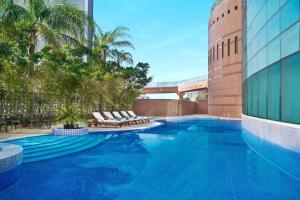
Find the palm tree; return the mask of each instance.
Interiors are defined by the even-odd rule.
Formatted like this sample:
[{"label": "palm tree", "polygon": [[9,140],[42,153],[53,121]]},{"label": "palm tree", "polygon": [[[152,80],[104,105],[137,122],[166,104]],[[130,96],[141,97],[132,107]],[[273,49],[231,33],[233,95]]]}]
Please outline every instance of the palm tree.
[{"label": "palm tree", "polygon": [[[94,48],[95,54],[99,54],[98,55],[102,61],[107,61],[108,56],[109,57],[113,57],[113,53],[116,49],[125,47],[134,49],[133,45],[132,44],[129,40],[126,40],[126,38],[130,38],[130,35],[126,32],[129,30],[125,27],[117,27],[112,31],[108,32],[104,32],[100,31],[99,35],[95,37],[94,46]],[[128,56],[129,55],[125,56],[128,57]]]},{"label": "palm tree", "polygon": [[121,68],[123,63],[125,63],[131,65],[133,64],[133,58],[131,53],[123,51],[123,50],[120,51],[116,49],[115,49],[111,51],[111,53],[110,57],[114,60],[116,64],[119,69]]},{"label": "palm tree", "polygon": [[55,47],[59,47],[63,43],[78,43],[84,39],[86,35],[86,31],[87,27],[94,28],[94,23],[92,19],[88,17],[88,15],[65,1],[59,4],[51,4],[46,0],[26,0],[26,4],[23,6],[14,3],[14,0],[0,0],[0,20],[2,25],[9,27],[21,23],[27,24],[30,29],[29,33],[30,43],[29,51],[30,55],[36,52],[37,43],[40,38],[50,46]]}]

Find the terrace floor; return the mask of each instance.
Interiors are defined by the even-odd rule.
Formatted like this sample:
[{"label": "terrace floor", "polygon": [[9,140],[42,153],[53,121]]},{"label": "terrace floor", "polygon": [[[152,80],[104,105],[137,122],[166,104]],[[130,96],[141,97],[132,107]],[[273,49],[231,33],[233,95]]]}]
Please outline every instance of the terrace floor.
[{"label": "terrace floor", "polygon": [[[40,135],[51,134],[52,130],[52,128],[57,127],[62,127],[61,123],[60,125],[54,126],[50,129],[51,128],[19,128],[11,130],[9,126],[9,132],[0,131],[0,142],[3,141],[11,139],[21,138],[31,136],[36,136]],[[122,131],[147,128],[157,125],[155,121],[152,121],[152,122],[144,124],[133,125],[129,126],[123,126],[122,128],[116,127],[109,127],[105,126],[101,127],[91,127],[88,129],[92,132],[111,131]],[[212,118],[212,116],[206,115],[196,114],[198,115],[191,115],[176,117],[156,117],[155,120],[171,120],[186,119],[198,117],[199,118],[205,118],[209,117]],[[230,120],[241,120],[234,118],[230,118]],[[86,125],[81,125],[84,126]]]},{"label": "terrace floor", "polygon": [[[43,135],[52,133],[52,129],[53,128],[58,127],[62,127],[62,125],[56,125],[58,126],[53,126],[50,128],[22,128],[12,129],[9,127],[8,132],[4,132],[3,128],[0,134],[0,142],[9,139],[24,138],[22,137],[34,136]],[[153,122],[128,126],[124,126],[120,128],[118,127],[110,127],[106,126],[100,127],[101,126],[95,127],[91,127],[88,129],[92,132],[111,131],[119,131],[128,130],[141,129],[151,127],[157,125],[157,122]]]}]

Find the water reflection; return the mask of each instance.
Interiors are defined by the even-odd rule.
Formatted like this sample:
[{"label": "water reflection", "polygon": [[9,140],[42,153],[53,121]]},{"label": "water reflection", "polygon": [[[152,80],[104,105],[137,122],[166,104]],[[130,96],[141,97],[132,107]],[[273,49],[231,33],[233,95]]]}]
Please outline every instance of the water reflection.
[{"label": "water reflection", "polygon": [[300,154],[283,148],[277,145],[271,143],[255,136],[247,131],[243,130],[243,137],[245,141],[254,151],[277,167],[278,168],[296,180],[300,182]]}]

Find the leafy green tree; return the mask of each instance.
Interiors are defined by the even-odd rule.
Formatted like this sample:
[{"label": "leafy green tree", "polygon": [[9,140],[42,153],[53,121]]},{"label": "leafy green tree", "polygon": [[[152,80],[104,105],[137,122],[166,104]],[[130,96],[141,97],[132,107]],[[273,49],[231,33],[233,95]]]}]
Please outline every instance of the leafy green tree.
[{"label": "leafy green tree", "polygon": [[[128,29],[129,28],[123,27],[117,27],[112,31],[106,32],[100,31],[99,36],[98,34],[95,38],[94,45],[94,55],[98,57],[103,61],[107,61],[108,58],[114,57],[115,54],[116,56],[116,51],[120,48],[130,48],[134,49],[134,47],[131,42],[130,40],[126,40],[131,36],[127,33]],[[126,53],[121,51],[118,53]],[[126,56],[122,56],[124,57],[128,57],[128,55]],[[117,55],[120,56],[120,54]]]},{"label": "leafy green tree", "polygon": [[[140,94],[139,90],[151,81],[153,77],[148,77],[149,64],[139,62],[136,66],[132,66],[134,62],[131,53],[126,51],[127,48],[133,48],[127,28],[119,27],[110,32],[100,32],[91,49],[79,44],[85,40],[85,34],[87,26],[95,26],[91,20],[83,13],[64,1],[62,4],[51,4],[46,0],[27,0],[25,6],[16,5],[13,0],[0,0],[0,100],[8,103],[9,107],[4,109],[13,112],[45,111],[45,106],[52,112],[63,108],[75,106],[81,114],[89,113],[93,110],[118,110],[129,109]],[[44,41],[43,49],[36,47],[40,40]],[[67,113],[71,113],[72,109],[68,109]]]},{"label": "leafy green tree", "polygon": [[121,78],[111,77],[113,76],[107,76],[105,81],[104,84],[104,88],[103,92],[105,93],[104,98],[104,102],[103,100],[105,110],[113,111],[116,110],[124,110],[131,108],[134,102],[138,97],[140,94],[139,90],[133,89],[134,88],[129,88],[126,86],[126,82]]},{"label": "leafy green tree", "polygon": [[1,0],[0,13],[1,26],[9,29],[21,23],[25,23],[32,30],[28,33],[30,40],[29,52],[31,56],[36,52],[37,46],[39,40],[45,41],[48,45],[54,48],[60,47],[62,43],[79,43],[80,40],[84,40],[86,35],[86,26],[93,28],[95,23],[83,12],[65,1],[59,4],[52,4],[45,0],[27,0],[24,7],[17,4],[12,0]]},{"label": "leafy green tree", "polygon": [[147,63],[138,63],[135,67],[131,67],[123,68],[122,71],[123,77],[128,83],[128,87],[137,89],[141,89],[146,86],[146,85],[152,81],[152,77],[150,75],[150,77],[148,76],[150,65]]},{"label": "leafy green tree", "polygon": [[206,91],[205,93],[203,93],[199,94],[196,98],[196,102],[197,101],[207,100],[208,99],[208,95]]},{"label": "leafy green tree", "polygon": [[124,63],[127,64],[132,65],[133,63],[133,57],[131,53],[123,51],[124,50],[119,51],[115,49],[114,49],[111,56],[113,60],[115,63],[116,69],[113,71],[119,71],[122,67]]}]

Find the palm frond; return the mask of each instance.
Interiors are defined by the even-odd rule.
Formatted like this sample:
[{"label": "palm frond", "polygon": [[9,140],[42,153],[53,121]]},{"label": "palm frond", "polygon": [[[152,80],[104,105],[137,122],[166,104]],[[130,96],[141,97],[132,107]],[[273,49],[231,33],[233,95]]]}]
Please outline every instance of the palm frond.
[{"label": "palm frond", "polygon": [[84,46],[82,42],[79,40],[69,35],[64,33],[60,33],[60,40],[64,43],[75,46],[82,46],[82,47]]},{"label": "palm frond", "polygon": [[7,26],[11,26],[23,20],[29,19],[30,21],[31,17],[29,12],[23,7],[16,4],[12,1],[13,2],[6,0],[2,5],[0,9],[0,18],[2,23]]},{"label": "palm frond", "polygon": [[60,30],[65,33],[70,34],[76,38],[78,38],[82,39],[86,36],[87,28],[91,28],[94,29],[94,24],[93,20],[89,17],[82,11],[70,5],[66,4],[59,4],[53,6],[49,8],[49,12],[50,14],[45,17],[45,21],[54,29]]},{"label": "palm frond", "polygon": [[27,9],[31,14],[33,17],[37,19],[40,18],[41,12],[42,14],[44,10],[45,10],[47,6],[46,5],[46,0],[25,0],[26,4],[25,4]]},{"label": "palm frond", "polygon": [[111,43],[111,46],[118,47],[128,47],[134,49],[134,47],[130,41],[125,40],[123,41],[116,41]]},{"label": "palm frond", "polygon": [[113,59],[118,64],[121,68],[122,63],[133,64],[133,57],[131,53],[123,51],[124,50],[120,51],[116,50],[118,49],[114,49],[114,51],[113,49],[109,55],[109,57]]},{"label": "palm frond", "polygon": [[39,23],[37,28],[38,28],[40,35],[43,39],[45,41],[51,46],[55,48],[58,48],[60,46],[59,41],[59,35],[60,33],[50,28],[50,27],[43,23]]}]

